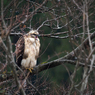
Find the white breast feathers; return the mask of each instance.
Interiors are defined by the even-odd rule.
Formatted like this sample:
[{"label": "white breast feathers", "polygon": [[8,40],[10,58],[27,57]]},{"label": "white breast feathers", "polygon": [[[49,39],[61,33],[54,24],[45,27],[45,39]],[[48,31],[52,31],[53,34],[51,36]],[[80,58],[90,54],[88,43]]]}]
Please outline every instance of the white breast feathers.
[{"label": "white breast feathers", "polygon": [[23,67],[28,68],[32,68],[36,65],[38,54],[39,56],[40,42],[39,38],[31,38],[29,35],[28,37],[26,36],[24,37],[25,41],[25,45],[23,58],[21,64]]}]

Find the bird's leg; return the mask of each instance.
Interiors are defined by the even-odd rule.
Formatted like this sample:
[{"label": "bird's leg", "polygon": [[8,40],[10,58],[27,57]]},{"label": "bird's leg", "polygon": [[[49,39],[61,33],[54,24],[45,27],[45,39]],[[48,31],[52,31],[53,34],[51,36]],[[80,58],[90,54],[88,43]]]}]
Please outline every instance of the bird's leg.
[{"label": "bird's leg", "polygon": [[30,67],[29,70],[31,74],[32,72],[31,68]]},{"label": "bird's leg", "polygon": [[27,69],[31,72],[29,73],[32,73],[33,68],[25,68]]}]

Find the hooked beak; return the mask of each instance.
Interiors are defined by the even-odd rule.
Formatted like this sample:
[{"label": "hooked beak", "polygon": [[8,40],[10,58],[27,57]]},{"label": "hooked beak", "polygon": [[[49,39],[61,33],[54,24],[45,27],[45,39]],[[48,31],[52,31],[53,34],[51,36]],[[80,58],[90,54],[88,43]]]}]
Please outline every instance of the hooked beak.
[{"label": "hooked beak", "polygon": [[36,35],[39,37],[40,37],[40,34]]},{"label": "hooked beak", "polygon": [[39,35],[41,34],[38,34],[34,37],[36,37],[36,39],[41,36]]}]

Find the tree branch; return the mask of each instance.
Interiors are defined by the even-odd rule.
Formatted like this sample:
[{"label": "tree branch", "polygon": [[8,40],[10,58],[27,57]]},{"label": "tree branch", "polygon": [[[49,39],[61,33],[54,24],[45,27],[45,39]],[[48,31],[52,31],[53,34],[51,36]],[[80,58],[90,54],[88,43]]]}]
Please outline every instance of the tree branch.
[{"label": "tree branch", "polygon": [[[80,48],[81,46],[84,47],[85,43],[88,43],[88,38],[86,38],[83,42],[82,44],[81,44],[75,49],[67,55],[65,56],[50,62],[43,64],[37,65],[39,66],[34,67],[33,73],[31,74],[36,74],[47,69],[55,67],[65,63],[74,64],[75,65],[76,64],[76,60],[74,59],[75,57],[74,52],[78,54],[79,51],[80,53]],[[95,36],[95,32],[93,32],[90,37],[92,40]],[[79,65],[84,67],[85,65],[86,64],[80,63],[79,64]],[[10,74],[8,77],[5,78],[7,78],[11,76]],[[95,66],[92,67],[95,68]],[[89,68],[89,65],[88,66]],[[1,76],[1,78],[2,78],[2,77]]]},{"label": "tree branch", "polygon": [[[76,62],[77,61],[74,61],[76,56],[74,55],[77,54],[80,52],[80,47],[82,47],[83,48],[86,42],[87,43],[88,42],[88,38],[86,38],[83,42],[82,44],[81,44],[75,49],[67,55],[65,56],[50,62],[40,65],[39,65],[35,67],[33,73],[35,73],[33,74],[38,73],[44,70],[55,67],[64,63],[67,63],[74,64],[75,66]],[[92,40],[95,36],[95,33],[94,31],[90,37]],[[84,64],[80,63],[78,64],[84,67],[86,65]],[[72,61],[71,62],[71,60],[72,60]],[[89,66],[88,65],[88,67],[89,67]]]}]

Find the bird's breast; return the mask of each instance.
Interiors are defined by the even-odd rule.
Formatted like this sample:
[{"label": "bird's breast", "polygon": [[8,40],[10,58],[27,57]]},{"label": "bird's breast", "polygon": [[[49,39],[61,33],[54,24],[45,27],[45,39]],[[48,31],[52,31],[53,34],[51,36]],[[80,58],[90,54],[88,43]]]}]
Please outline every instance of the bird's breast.
[{"label": "bird's breast", "polygon": [[33,43],[35,42],[35,38],[30,38],[27,40]]}]

